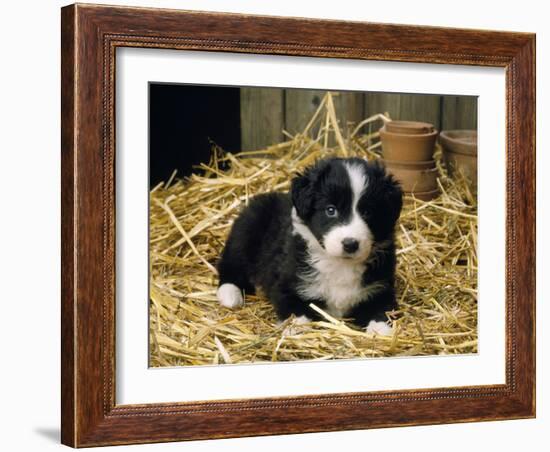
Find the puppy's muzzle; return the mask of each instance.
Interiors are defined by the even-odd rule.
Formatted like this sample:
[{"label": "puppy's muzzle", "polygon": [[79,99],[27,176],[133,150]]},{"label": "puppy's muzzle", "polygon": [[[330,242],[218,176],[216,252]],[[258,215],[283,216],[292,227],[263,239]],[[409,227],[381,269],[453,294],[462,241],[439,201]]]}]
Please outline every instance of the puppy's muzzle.
[{"label": "puppy's muzzle", "polygon": [[356,252],[359,248],[359,243],[356,239],[350,238],[346,238],[342,240],[342,244],[344,252],[348,254],[352,254]]}]

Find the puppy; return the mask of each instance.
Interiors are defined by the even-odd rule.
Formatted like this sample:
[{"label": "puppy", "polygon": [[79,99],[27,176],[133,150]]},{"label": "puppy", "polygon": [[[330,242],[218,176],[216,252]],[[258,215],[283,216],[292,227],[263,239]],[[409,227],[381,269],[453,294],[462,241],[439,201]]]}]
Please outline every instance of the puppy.
[{"label": "puppy", "polygon": [[294,314],[300,323],[321,318],[309,305],[313,303],[333,316],[350,319],[358,326],[379,334],[391,334],[391,328],[387,325],[385,312],[397,308],[394,285],[396,260],[394,238],[394,228],[402,207],[402,191],[399,185],[378,163],[356,158],[343,159],[332,158],[320,161],[292,180],[290,194],[275,192],[255,196],[234,222],[218,265],[219,277],[218,300],[223,306],[234,308],[243,304],[243,293],[254,293],[256,288],[261,289],[273,305],[280,321]]}]

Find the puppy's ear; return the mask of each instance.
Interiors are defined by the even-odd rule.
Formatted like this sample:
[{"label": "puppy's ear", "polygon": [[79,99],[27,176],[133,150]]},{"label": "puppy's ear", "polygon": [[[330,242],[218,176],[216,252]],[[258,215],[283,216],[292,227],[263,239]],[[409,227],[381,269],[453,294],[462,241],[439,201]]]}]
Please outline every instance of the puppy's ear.
[{"label": "puppy's ear", "polygon": [[330,170],[331,165],[337,158],[325,159],[320,160],[312,166],[306,169],[304,173],[298,175],[292,180],[291,187],[291,195],[293,204],[299,217],[306,220],[312,215],[315,201],[316,188],[327,176]]},{"label": "puppy's ear", "polygon": [[392,226],[394,226],[398,219],[400,215],[402,207],[403,201],[403,194],[402,189],[399,183],[394,178],[391,174],[386,174],[384,179],[385,191],[385,204],[387,207],[387,212],[388,218],[391,222]]},{"label": "puppy's ear", "polygon": [[313,192],[312,181],[310,175],[310,171],[306,171],[306,173],[297,175],[291,182],[291,196],[293,205],[296,209],[298,216],[303,219],[307,219],[310,215],[313,204]]}]

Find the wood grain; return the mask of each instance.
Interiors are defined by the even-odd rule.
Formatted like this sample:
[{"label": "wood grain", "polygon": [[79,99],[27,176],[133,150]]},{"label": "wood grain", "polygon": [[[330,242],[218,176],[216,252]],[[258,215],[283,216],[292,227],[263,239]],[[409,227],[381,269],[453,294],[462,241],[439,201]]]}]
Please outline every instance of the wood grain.
[{"label": "wood grain", "polygon": [[[302,131],[319,105],[326,91],[322,90],[305,90],[297,89],[242,87],[240,91],[241,107],[241,141],[243,150],[259,150],[280,142],[284,140],[283,129],[293,135]],[[364,94],[360,92],[335,91],[334,101],[337,117],[345,134],[349,125],[356,124],[364,118]]]},{"label": "wood grain", "polygon": [[365,119],[364,108],[364,94],[360,92],[343,91],[339,91],[334,98],[334,104],[337,115],[337,118],[341,125],[342,130],[344,134],[353,131],[354,127],[362,120]]},{"label": "wood grain", "polygon": [[[533,417],[535,413],[535,109],[535,38],[532,34],[254,16],[74,4],[62,9],[62,424],[62,443],[75,447],[259,435]],[[506,385],[485,386],[223,401],[119,406],[115,404],[115,333],[114,168],[114,83],[115,49],[122,46],[346,58],[506,67],[507,124],[506,299]]]},{"label": "wood grain", "polygon": [[242,150],[247,151],[251,150],[264,149],[268,146],[283,141],[284,117],[284,90],[277,88],[266,88],[246,87],[240,89],[241,109],[241,138]]},{"label": "wood grain", "polygon": [[366,117],[381,112],[389,114],[392,119],[397,120],[410,120],[427,122],[433,124],[436,128],[440,129],[441,111],[441,97],[438,95],[414,94],[374,93],[367,93],[365,96],[365,105]]},{"label": "wood grain", "polygon": [[472,129],[477,130],[477,123],[478,117],[477,110],[478,106],[477,101],[477,97],[463,96],[442,96],[441,101],[441,121],[440,130],[467,129]]},{"label": "wood grain", "polygon": [[76,309],[75,304],[77,300],[75,292],[75,263],[74,254],[76,250],[75,231],[75,207],[74,203],[75,171],[75,117],[76,113],[75,102],[75,40],[75,21],[74,10],[70,8],[63,8],[62,13],[62,21],[61,37],[63,45],[61,50],[62,92],[61,104],[62,116],[61,147],[61,239],[62,270],[61,275],[61,356],[61,389],[62,393],[61,408],[63,419],[61,433],[61,439],[64,444],[76,444],[75,429],[76,412],[75,408],[77,387],[74,383],[76,374],[75,363],[76,332],[75,323]]},{"label": "wood grain", "polygon": [[[413,120],[429,122],[439,130],[464,129],[477,129],[477,96],[460,96],[425,94],[410,94],[367,92],[333,91],[336,114],[344,132],[348,130],[350,125],[356,124],[366,117],[382,112],[388,114],[393,120]],[[241,133],[243,150],[263,149],[283,139],[282,128],[293,134],[302,131],[319,104],[325,92],[321,90],[308,90],[269,88],[246,88],[241,88]]]},{"label": "wood grain", "polygon": [[[290,89],[285,91],[285,128],[290,134],[294,135],[299,132],[303,131],[308,122],[319,106],[325,93],[325,90],[314,90]],[[316,134],[319,130],[313,129],[313,134]]]}]

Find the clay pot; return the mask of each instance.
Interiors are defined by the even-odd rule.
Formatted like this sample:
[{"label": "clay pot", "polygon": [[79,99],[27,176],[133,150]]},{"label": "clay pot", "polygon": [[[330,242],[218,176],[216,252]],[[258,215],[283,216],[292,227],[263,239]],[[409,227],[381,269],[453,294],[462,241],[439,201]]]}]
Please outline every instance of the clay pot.
[{"label": "clay pot", "polygon": [[435,160],[419,161],[406,162],[383,159],[382,162],[386,167],[406,169],[413,170],[424,170],[428,169],[435,168]]},{"label": "clay pot", "polygon": [[[384,159],[396,161],[408,162],[417,161],[424,161],[431,160],[433,156],[435,142],[437,134],[437,130],[432,127],[432,131],[427,133],[395,133],[388,131],[387,127],[390,123],[380,129],[380,136],[382,144],[382,152]],[[395,125],[392,126],[396,130],[404,130],[403,126]]]},{"label": "clay pot", "polygon": [[384,164],[388,172],[392,174],[401,185],[404,192],[426,192],[438,189],[437,180],[438,172],[434,160],[415,162],[400,162],[384,160]]},{"label": "clay pot", "polygon": [[473,186],[477,186],[477,131],[473,130],[450,130],[441,132],[439,140],[443,148],[443,154],[446,165],[450,175],[453,176],[458,170],[471,182]]},{"label": "clay pot", "polygon": [[414,192],[414,197],[421,200],[425,201],[429,201],[435,198],[439,195],[439,189],[435,189],[435,190],[423,192]]},{"label": "clay pot", "polygon": [[412,134],[416,135],[421,134],[427,134],[433,132],[434,128],[432,124],[423,122],[411,121],[391,121],[386,123],[386,131],[391,133],[408,134]]}]

